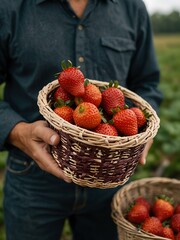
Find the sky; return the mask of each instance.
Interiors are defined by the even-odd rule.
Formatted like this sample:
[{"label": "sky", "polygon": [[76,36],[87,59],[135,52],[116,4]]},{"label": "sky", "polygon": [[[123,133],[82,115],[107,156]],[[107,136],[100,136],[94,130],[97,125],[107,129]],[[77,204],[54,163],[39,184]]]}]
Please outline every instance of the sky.
[{"label": "sky", "polygon": [[172,11],[172,10],[176,10],[180,12],[180,0],[144,0],[145,3],[149,13],[151,14],[157,11],[160,12],[164,13],[168,13]]}]

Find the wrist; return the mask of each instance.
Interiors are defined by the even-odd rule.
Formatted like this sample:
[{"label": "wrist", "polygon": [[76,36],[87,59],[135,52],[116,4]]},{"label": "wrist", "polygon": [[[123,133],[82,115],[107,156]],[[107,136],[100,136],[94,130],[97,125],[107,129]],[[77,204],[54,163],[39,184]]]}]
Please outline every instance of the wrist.
[{"label": "wrist", "polygon": [[9,134],[8,139],[8,143],[9,143],[17,147],[19,146],[19,142],[23,141],[24,133],[24,131],[27,131],[27,127],[29,124],[25,122],[20,122],[16,124]]}]

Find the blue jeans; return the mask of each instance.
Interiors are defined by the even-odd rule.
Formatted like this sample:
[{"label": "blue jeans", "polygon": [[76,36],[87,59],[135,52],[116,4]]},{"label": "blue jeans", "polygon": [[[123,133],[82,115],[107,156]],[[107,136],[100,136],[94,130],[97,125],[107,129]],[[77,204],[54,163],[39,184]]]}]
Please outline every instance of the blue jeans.
[{"label": "blue jeans", "polygon": [[4,189],[4,207],[5,221],[7,240],[59,240],[65,220],[68,219],[71,227],[74,240],[118,240],[116,227],[111,217],[111,201],[114,194],[120,188],[106,189],[98,189],[85,187],[81,187],[77,185],[67,183],[41,170],[32,160],[27,157],[20,157],[15,154],[11,154],[8,158]]}]

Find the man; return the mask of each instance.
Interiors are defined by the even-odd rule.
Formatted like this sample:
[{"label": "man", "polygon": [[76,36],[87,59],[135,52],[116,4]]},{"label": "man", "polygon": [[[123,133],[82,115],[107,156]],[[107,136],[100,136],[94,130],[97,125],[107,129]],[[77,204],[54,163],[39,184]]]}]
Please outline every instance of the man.
[{"label": "man", "polygon": [[[5,82],[4,100],[0,102],[0,148],[9,150],[5,183],[4,200],[4,209],[7,240],[59,240],[65,219],[69,219],[73,234],[75,240],[113,240],[117,239],[116,227],[111,218],[111,201],[114,194],[119,188],[103,190],[90,188],[84,188],[69,182],[55,162],[49,152],[49,145],[57,145],[60,140],[58,135],[51,129],[47,125],[40,115],[37,106],[37,96],[42,87],[54,79],[54,73],[59,72],[61,59],[70,59],[76,66],[80,65],[85,77],[107,81],[118,78],[120,84],[130,89],[140,95],[150,103],[157,112],[161,99],[161,95],[157,88],[159,81],[159,71],[154,52],[151,29],[146,8],[141,0],[33,0],[29,1],[19,0],[13,1],[0,0],[0,83]],[[148,143],[140,161],[143,163],[151,143]]]}]

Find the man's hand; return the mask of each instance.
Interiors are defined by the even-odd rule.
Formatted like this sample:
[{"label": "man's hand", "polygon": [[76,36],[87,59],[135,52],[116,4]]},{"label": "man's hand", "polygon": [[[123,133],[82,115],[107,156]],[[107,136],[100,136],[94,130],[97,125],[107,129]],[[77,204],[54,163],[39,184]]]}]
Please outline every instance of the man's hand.
[{"label": "man's hand", "polygon": [[145,165],[146,161],[146,159],[148,152],[152,145],[153,141],[153,139],[150,139],[146,144],[142,154],[141,157],[141,159],[139,161],[140,164]]},{"label": "man's hand", "polygon": [[53,130],[49,128],[46,122],[44,121],[37,121],[33,123],[29,123],[21,122],[19,123],[14,127],[9,135],[8,141],[13,145],[19,148],[20,149],[32,158],[39,166],[42,170],[46,171],[67,182],[71,182],[71,180],[65,176],[61,169],[59,168],[57,163],[55,161],[51,155],[49,151],[49,145],[56,145],[59,143],[60,139],[59,135]]}]

